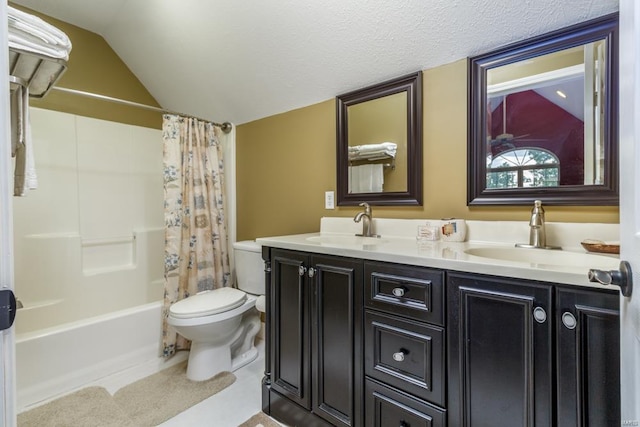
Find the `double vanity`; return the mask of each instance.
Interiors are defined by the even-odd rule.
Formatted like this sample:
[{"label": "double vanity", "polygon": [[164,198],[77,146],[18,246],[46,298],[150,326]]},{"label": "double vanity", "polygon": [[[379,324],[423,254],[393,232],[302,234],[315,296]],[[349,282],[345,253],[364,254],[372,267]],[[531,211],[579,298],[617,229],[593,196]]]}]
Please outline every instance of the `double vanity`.
[{"label": "double vanity", "polygon": [[618,288],[588,282],[588,269],[617,270],[618,256],[587,253],[579,244],[585,237],[611,241],[618,237],[618,225],[547,223],[547,241],[564,249],[557,251],[514,247],[528,239],[527,222],[467,221],[467,242],[419,241],[415,239],[417,226],[426,224],[424,220],[375,219],[372,225],[381,238],[356,236],[363,227],[348,218],[322,218],[320,233],[257,239],[263,246],[267,291],[267,348],[262,410],[289,426],[435,426],[599,426],[620,425]]}]

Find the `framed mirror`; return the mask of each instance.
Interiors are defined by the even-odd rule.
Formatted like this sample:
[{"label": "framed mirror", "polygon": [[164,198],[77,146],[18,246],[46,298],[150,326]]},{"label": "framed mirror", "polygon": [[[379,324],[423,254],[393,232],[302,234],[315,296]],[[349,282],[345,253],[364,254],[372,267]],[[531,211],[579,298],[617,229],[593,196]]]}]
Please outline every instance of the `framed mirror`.
[{"label": "framed mirror", "polygon": [[469,59],[469,68],[468,205],[516,205],[531,204],[537,199],[548,205],[618,205],[617,62],[618,14],[612,14],[495,50]]},{"label": "framed mirror", "polygon": [[422,75],[420,71],[415,73],[341,95],[336,97],[337,133],[337,204],[341,206],[354,205],[364,202],[374,205],[422,205]]}]

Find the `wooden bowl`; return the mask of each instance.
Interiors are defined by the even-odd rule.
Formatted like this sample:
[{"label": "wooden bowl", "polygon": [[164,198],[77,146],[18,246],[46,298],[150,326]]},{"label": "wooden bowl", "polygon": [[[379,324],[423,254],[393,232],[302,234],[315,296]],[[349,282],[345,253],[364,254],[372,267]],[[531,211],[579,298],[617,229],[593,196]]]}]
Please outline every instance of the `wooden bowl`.
[{"label": "wooden bowl", "polygon": [[601,241],[593,240],[585,240],[580,243],[587,251],[600,253],[619,254],[620,252],[620,243],[609,243]]}]

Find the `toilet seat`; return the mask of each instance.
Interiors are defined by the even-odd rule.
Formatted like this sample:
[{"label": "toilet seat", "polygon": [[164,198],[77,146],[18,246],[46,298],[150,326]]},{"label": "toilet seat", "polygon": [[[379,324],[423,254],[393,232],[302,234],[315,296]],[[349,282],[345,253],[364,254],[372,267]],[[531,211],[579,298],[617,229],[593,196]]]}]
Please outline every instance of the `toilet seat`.
[{"label": "toilet seat", "polygon": [[208,316],[232,310],[244,304],[247,299],[247,293],[234,288],[226,287],[200,293],[177,302],[170,306],[170,316],[179,319],[188,319]]}]

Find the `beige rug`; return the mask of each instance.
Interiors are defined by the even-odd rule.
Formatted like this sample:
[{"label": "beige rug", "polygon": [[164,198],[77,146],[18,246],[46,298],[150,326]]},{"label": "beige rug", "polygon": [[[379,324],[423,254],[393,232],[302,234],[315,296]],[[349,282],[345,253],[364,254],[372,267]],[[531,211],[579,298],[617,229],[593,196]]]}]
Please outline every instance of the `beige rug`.
[{"label": "beige rug", "polygon": [[281,425],[262,412],[259,412],[248,420],[243,423],[237,427],[281,427]]},{"label": "beige rug", "polygon": [[135,427],[118,405],[114,402],[112,397],[107,390],[101,387],[90,387],[81,390],[25,412],[18,415],[18,426],[31,427],[49,426],[54,427],[80,426],[111,427],[128,426]]},{"label": "beige rug", "polygon": [[111,396],[106,389],[99,387],[89,387],[18,415],[18,427],[138,427],[155,426],[171,418],[232,384],[236,378],[231,372],[221,373],[209,380],[201,382],[190,381],[186,377],[186,361],[123,387]]}]

